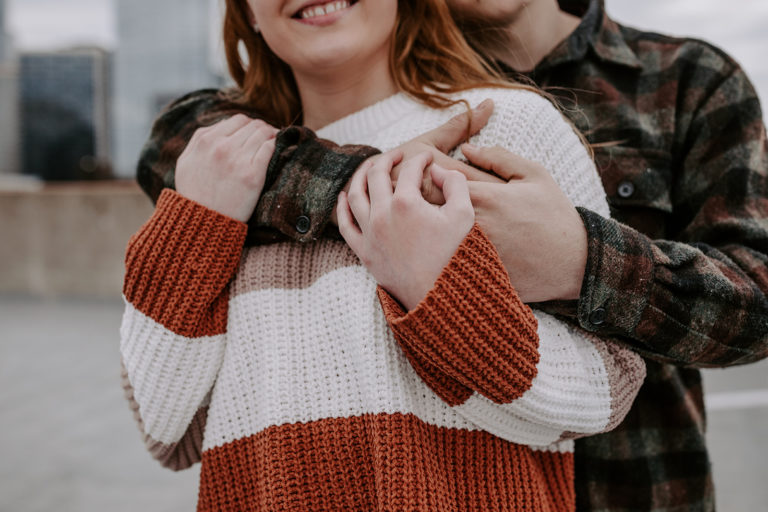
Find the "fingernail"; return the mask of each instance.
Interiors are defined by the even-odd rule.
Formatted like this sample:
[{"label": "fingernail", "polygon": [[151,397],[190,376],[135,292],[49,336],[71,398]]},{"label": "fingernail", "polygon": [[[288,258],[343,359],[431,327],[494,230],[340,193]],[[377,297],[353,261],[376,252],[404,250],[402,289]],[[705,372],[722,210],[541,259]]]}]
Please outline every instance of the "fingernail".
[{"label": "fingernail", "polygon": [[464,143],[462,146],[462,148],[466,148],[472,151],[478,149],[476,148],[478,147],[471,143]]},{"label": "fingernail", "polygon": [[489,98],[488,98],[484,100],[478,105],[478,108],[484,109],[488,107],[492,104],[492,100]]}]

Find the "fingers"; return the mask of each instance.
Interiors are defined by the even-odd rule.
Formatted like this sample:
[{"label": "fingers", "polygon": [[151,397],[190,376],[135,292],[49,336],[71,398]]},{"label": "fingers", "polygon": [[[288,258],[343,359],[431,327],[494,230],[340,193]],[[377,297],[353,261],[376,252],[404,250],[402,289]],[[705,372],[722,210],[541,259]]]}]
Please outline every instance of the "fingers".
[{"label": "fingers", "polygon": [[340,233],[354,253],[358,253],[359,245],[362,235],[362,233],[355,220],[351,211],[347,193],[343,191],[338,195],[336,210],[336,214]]},{"label": "fingers", "polygon": [[275,149],[275,139],[273,138],[262,144],[254,156],[251,163],[251,168],[255,171],[252,176],[253,180],[253,185],[257,186],[260,190],[263,189],[267,173],[268,166]]},{"label": "fingers", "polygon": [[[241,147],[246,150],[250,150],[254,152],[254,160],[255,154],[267,141],[274,140],[278,132],[278,130],[264,123],[262,125],[252,124],[247,125],[237,132],[233,137],[233,147],[236,143],[235,136],[241,143]],[[240,132],[243,132],[242,138],[240,136]]]},{"label": "fingers", "polygon": [[431,177],[436,185],[441,188],[446,202],[441,208],[458,212],[466,213],[468,211],[474,211],[470,197],[467,181],[465,176],[457,171],[449,171],[434,163],[430,168]]},{"label": "fingers", "polygon": [[471,164],[478,167],[489,170],[505,181],[513,179],[521,179],[540,172],[544,169],[538,164],[497,146],[493,147],[479,147],[469,144],[463,144],[461,147],[462,152]]},{"label": "fingers", "polygon": [[439,127],[415,139],[417,141],[429,144],[444,153],[448,152],[473,135],[477,133],[485,126],[493,111],[494,105],[492,100],[487,99],[469,112],[470,117],[469,124],[467,117],[468,113],[465,112],[458,114]]},{"label": "fingers", "polygon": [[[217,123],[208,128],[210,134],[220,137],[223,136],[230,136],[246,125],[256,120],[243,114],[242,114],[237,114],[223,121]],[[267,125],[262,121],[258,121],[258,122]]]},{"label": "fingers", "polygon": [[450,157],[439,152],[434,159],[435,163],[446,169],[457,170],[466,176],[469,180],[495,183],[504,181],[493,174],[486,171],[475,168],[465,163]]},{"label": "fingers", "polygon": [[372,205],[389,200],[393,194],[392,181],[390,175],[394,160],[391,155],[384,155],[375,162],[367,171],[367,182],[369,199]]},{"label": "fingers", "polygon": [[432,162],[433,156],[430,152],[425,152],[407,160],[401,164],[401,168],[396,187],[395,194],[402,197],[421,198],[422,179],[424,175],[424,169]]},{"label": "fingers", "polygon": [[375,160],[369,159],[357,170],[350,181],[349,190],[345,195],[345,199],[349,206],[351,213],[357,221],[358,226],[362,229],[367,229],[370,212],[370,205],[367,187],[367,174],[375,163]]}]

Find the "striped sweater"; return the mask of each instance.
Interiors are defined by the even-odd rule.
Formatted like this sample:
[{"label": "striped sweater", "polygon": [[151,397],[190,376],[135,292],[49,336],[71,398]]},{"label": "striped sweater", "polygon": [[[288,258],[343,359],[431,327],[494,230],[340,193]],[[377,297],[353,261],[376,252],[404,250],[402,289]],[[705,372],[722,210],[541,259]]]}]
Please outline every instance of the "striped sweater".
[{"label": "striped sweater", "polygon": [[[477,226],[469,233],[427,296],[413,311],[406,312],[382,290],[343,242],[328,239],[309,244],[283,243],[243,249],[247,225],[215,213],[167,189],[161,196],[154,214],[128,244],[124,293],[126,309],[121,329],[124,386],[151,453],[165,465],[178,470],[202,459],[198,511],[309,510],[574,510],[572,437],[608,430],[623,417],[640,385],[644,369],[638,357],[592,338],[586,333],[521,304],[491,243]],[[486,137],[512,149],[529,141],[531,131],[558,144],[532,143],[523,156],[538,156],[557,175],[572,178],[576,199],[603,197],[589,186],[594,178],[571,175],[594,168],[574,133],[550,105],[533,94],[516,91],[474,91],[464,95],[472,105],[490,94],[497,102],[496,114],[476,142],[487,145]],[[436,126],[452,112],[435,111],[398,95],[326,127],[320,135],[343,142],[344,133],[373,137],[384,150],[410,137],[409,130]]]}]

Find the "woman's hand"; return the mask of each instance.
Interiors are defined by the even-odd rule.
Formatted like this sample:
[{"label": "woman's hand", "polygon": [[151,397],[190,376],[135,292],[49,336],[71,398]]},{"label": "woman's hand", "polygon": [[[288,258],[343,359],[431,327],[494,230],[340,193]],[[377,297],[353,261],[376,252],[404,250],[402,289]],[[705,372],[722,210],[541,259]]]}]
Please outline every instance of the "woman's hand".
[{"label": "woman's hand", "polygon": [[[340,193],[337,209],[340,232],[348,244],[381,286],[396,298],[408,310],[413,309],[429,291],[474,223],[474,214],[465,177],[459,171],[449,171],[432,164],[432,153],[425,153],[403,161],[401,151],[392,151],[369,163],[365,171],[356,173],[351,182],[349,193]],[[445,196],[445,203],[441,206],[432,205],[423,198],[421,192],[422,178],[427,167],[435,184]],[[389,172],[400,163],[400,175],[394,190]]]},{"label": "woman's hand", "polygon": [[211,126],[198,129],[178,159],[175,178],[177,191],[184,196],[222,214],[243,222],[249,219],[259,199],[265,180],[267,167],[275,148],[275,136],[278,130],[262,121],[239,114]]},{"label": "woman's hand", "polygon": [[[487,123],[493,112],[494,105],[492,100],[486,99],[473,109],[468,123],[467,114],[463,112],[454,116],[448,121],[436,128],[400,145],[395,150],[403,154],[403,162],[423,153],[431,153],[433,162],[446,169],[459,170],[470,180],[481,181],[493,181],[495,178],[484,171],[476,169],[463,162],[447,156],[448,153],[472,136],[478,133]],[[422,194],[430,203],[441,205],[445,200],[440,189],[433,184],[426,172],[421,185]],[[358,167],[356,173],[364,172],[374,161],[385,157],[381,154],[369,158]],[[397,182],[402,163],[393,167],[391,174],[392,181]],[[330,219],[332,223],[338,225],[335,208]],[[345,186],[344,191],[348,193],[351,180]]]}]

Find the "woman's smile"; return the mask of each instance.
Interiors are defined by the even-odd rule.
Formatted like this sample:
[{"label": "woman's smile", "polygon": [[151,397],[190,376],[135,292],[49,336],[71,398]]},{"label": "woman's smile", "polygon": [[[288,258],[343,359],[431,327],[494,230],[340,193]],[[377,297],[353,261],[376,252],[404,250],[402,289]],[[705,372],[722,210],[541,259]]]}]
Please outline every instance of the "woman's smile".
[{"label": "woman's smile", "polygon": [[319,4],[316,0],[310,0],[310,3],[301,8],[293,17],[304,23],[315,25],[327,25],[334,22],[346,14],[350,7],[352,7],[358,2],[355,0],[333,0]]}]

